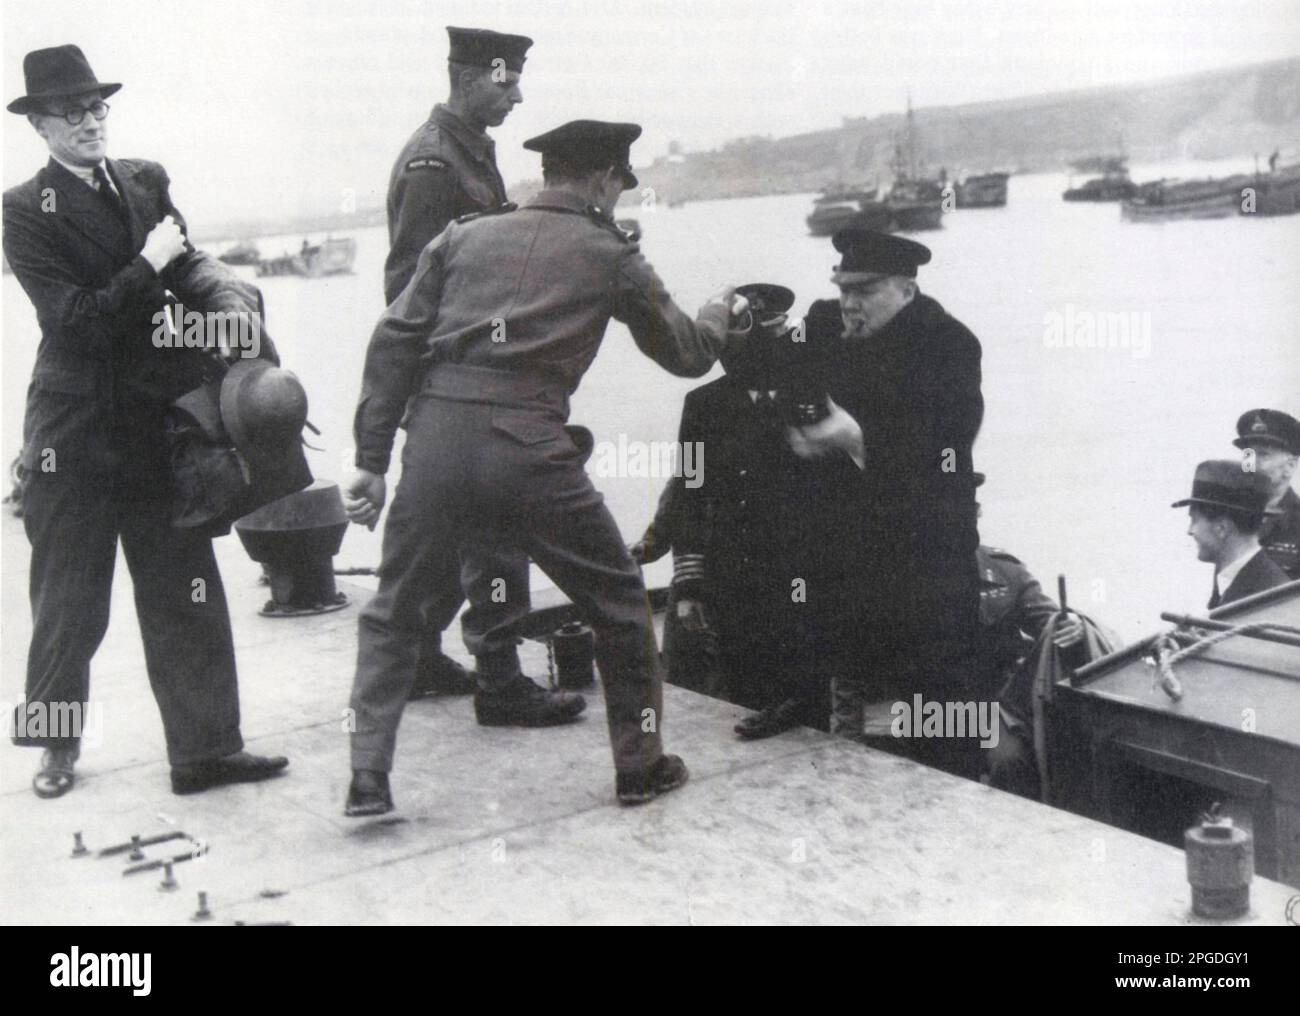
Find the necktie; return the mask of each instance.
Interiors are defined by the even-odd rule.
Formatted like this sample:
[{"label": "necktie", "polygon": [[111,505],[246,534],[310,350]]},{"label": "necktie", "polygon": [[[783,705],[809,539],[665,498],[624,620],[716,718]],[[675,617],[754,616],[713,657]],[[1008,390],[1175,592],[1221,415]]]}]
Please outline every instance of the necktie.
[{"label": "necktie", "polygon": [[1221,599],[1217,577],[1215,580],[1211,598],[1209,602],[1209,608],[1212,610],[1219,606]]},{"label": "necktie", "polygon": [[107,176],[102,164],[96,166],[93,172],[98,191],[106,204],[123,223],[127,223],[130,219],[127,210],[122,200],[117,194]]}]

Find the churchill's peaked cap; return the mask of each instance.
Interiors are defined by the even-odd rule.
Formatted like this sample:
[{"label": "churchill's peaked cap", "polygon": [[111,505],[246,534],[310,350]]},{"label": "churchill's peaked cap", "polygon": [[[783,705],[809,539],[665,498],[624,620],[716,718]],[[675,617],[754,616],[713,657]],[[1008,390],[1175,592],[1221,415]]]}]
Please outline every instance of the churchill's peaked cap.
[{"label": "churchill's peaked cap", "polygon": [[861,226],[849,226],[833,234],[832,243],[843,258],[834,271],[833,281],[840,286],[869,282],[883,276],[916,277],[918,266],[926,264],[931,260],[931,251],[923,244],[888,233]]}]

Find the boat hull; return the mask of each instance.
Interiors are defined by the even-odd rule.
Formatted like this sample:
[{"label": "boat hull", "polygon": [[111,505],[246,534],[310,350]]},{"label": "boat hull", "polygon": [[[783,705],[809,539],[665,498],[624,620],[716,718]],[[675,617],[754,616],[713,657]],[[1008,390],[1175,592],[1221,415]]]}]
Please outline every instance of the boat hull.
[{"label": "boat hull", "polygon": [[1135,222],[1158,222],[1197,219],[1228,218],[1239,213],[1241,204],[1241,196],[1233,191],[1196,200],[1161,203],[1147,203],[1140,200],[1124,201],[1121,206],[1121,216],[1124,221]]}]

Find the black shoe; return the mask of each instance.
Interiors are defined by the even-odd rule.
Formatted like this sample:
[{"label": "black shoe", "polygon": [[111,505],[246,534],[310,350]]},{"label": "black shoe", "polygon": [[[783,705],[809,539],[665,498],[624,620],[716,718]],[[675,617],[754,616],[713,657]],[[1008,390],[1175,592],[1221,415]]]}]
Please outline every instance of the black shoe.
[{"label": "black shoe", "polygon": [[394,807],[389,786],[388,773],[368,770],[354,770],[349,788],[345,805],[344,815],[348,817],[364,817],[381,815],[392,811]]},{"label": "black shoe", "polygon": [[261,781],[277,774],[288,765],[289,760],[283,756],[263,757],[241,751],[218,759],[192,764],[172,767],[171,780],[173,792],[178,795],[192,794],[214,787],[229,784]]},{"label": "black shoe", "polygon": [[576,719],[585,709],[586,701],[580,694],[543,688],[523,675],[519,675],[500,690],[489,692],[479,689],[475,695],[475,713],[479,725],[537,727],[564,724]]},{"label": "black shoe", "polygon": [[467,695],[473,693],[477,687],[475,677],[460,664],[442,652],[438,653],[430,658],[422,658],[417,665],[416,679],[408,697],[408,701],[435,695]]},{"label": "black shoe", "polygon": [[75,764],[79,757],[79,748],[60,749],[51,748],[43,750],[40,768],[33,778],[32,785],[36,796],[47,799],[59,797],[71,790],[75,783]]},{"label": "black shoe", "polygon": [[680,756],[662,755],[647,771],[620,773],[616,775],[616,791],[619,802],[624,805],[635,805],[645,803],[662,794],[682,786],[689,779],[689,771]]},{"label": "black shoe", "polygon": [[804,725],[804,705],[799,699],[787,699],[743,719],[735,725],[734,731],[742,740],[753,740],[767,738]]}]

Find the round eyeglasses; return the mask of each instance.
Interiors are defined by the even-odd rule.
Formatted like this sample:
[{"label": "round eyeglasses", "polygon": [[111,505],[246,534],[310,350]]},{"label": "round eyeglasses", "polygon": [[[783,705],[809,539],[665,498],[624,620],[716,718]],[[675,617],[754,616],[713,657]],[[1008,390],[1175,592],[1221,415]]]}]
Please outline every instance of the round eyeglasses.
[{"label": "round eyeglasses", "polygon": [[86,113],[90,114],[96,121],[103,121],[109,113],[110,106],[102,101],[96,101],[86,108],[76,107],[62,111],[50,111],[47,115],[60,116],[71,126],[79,126],[83,121]]}]

